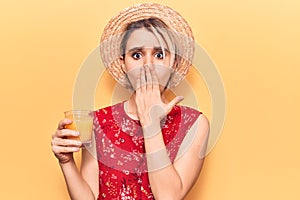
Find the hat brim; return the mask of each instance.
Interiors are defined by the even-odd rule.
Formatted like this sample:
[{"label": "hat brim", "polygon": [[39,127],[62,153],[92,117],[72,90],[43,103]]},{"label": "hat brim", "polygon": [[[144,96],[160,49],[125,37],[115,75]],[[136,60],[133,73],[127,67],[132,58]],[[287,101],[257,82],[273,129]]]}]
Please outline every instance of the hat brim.
[{"label": "hat brim", "polygon": [[100,45],[100,52],[103,63],[115,80],[125,87],[129,87],[128,83],[126,79],[126,75],[122,69],[121,64],[122,66],[120,51],[122,36],[125,31],[128,24],[144,19],[153,18],[157,18],[163,21],[168,27],[172,31],[176,34],[180,41],[181,55],[179,55],[181,58],[172,76],[172,80],[168,87],[175,87],[186,75],[190,66],[191,66],[194,53],[194,40],[191,28],[190,27],[187,22],[179,13],[167,6],[154,3],[141,3],[125,9],[109,21],[102,34]]}]

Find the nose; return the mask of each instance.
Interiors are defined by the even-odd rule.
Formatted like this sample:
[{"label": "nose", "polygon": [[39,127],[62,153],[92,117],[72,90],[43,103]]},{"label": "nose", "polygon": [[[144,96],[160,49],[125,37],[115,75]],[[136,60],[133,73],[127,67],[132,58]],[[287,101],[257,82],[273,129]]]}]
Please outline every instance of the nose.
[{"label": "nose", "polygon": [[144,58],[144,63],[142,64],[147,65],[153,65],[154,63],[154,59],[151,52],[147,52]]}]

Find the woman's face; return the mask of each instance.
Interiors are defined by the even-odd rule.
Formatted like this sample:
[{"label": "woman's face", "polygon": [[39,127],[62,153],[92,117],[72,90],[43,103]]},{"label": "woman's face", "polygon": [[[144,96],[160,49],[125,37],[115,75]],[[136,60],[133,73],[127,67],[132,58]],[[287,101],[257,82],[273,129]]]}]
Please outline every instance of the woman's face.
[{"label": "woman's face", "polygon": [[173,65],[174,59],[169,50],[166,44],[162,38],[158,39],[153,33],[143,28],[136,30],[132,32],[128,39],[125,50],[125,56],[123,60],[125,69],[123,69],[127,74],[132,85],[135,89],[137,79],[140,73],[140,68],[147,66],[153,66],[156,72],[161,88],[165,87],[169,79],[171,72],[171,66]]}]

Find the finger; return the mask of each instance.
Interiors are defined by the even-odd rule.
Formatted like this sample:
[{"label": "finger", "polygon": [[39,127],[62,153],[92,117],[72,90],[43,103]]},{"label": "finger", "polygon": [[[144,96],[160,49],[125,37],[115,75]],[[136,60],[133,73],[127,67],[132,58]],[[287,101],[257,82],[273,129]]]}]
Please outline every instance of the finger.
[{"label": "finger", "polygon": [[174,106],[181,102],[184,98],[185,97],[179,96],[178,96],[173,99],[172,100],[172,101],[167,104],[167,111],[170,112]]},{"label": "finger", "polygon": [[72,122],[72,120],[70,119],[64,118],[66,119],[61,120],[58,125],[58,129],[60,130],[65,128],[65,125],[71,124]]},{"label": "finger", "polygon": [[137,86],[135,100],[137,105],[139,106],[143,106],[142,96],[141,87],[141,80],[142,79],[138,78],[136,84]]},{"label": "finger", "polygon": [[144,93],[146,92],[146,82],[145,75],[145,71],[144,67],[141,67],[140,76],[141,92]]},{"label": "finger", "polygon": [[147,84],[146,82],[147,89],[148,89],[152,90],[153,80],[152,82],[152,77],[149,66],[145,66],[146,80]]},{"label": "finger", "polygon": [[153,87],[152,85],[153,89],[157,90],[158,88],[159,90],[159,83],[157,75],[154,67],[151,67],[150,70],[152,80],[153,84],[152,82]]},{"label": "finger", "polygon": [[141,85],[140,75],[137,79],[136,84],[136,91],[137,95],[140,94],[140,90],[141,88],[140,89]]},{"label": "finger", "polygon": [[79,136],[79,132],[77,131],[72,130],[68,129],[64,129],[60,130],[55,130],[57,131],[53,134],[52,138],[59,137],[57,138],[61,138],[69,136],[75,136],[75,137]]},{"label": "finger", "polygon": [[139,75],[136,82],[136,102],[138,102],[140,100],[141,96],[141,82],[140,75]]},{"label": "finger", "polygon": [[82,142],[78,140],[69,139],[55,138],[52,141],[52,146],[67,146],[80,147],[82,146]]},{"label": "finger", "polygon": [[66,153],[78,152],[80,149],[79,147],[67,147],[57,146],[53,146],[52,149],[53,153],[57,154]]}]

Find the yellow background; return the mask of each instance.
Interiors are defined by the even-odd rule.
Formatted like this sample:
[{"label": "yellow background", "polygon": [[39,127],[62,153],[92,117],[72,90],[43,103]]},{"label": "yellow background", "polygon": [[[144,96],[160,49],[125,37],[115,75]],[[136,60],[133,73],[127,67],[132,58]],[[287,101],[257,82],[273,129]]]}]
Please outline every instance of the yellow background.
[{"label": "yellow background", "polygon": [[[181,13],[189,22],[193,29],[196,41],[205,48],[216,64],[223,78],[227,99],[227,108],[225,125],[219,141],[207,159],[200,177],[187,199],[216,200],[242,200],[265,199],[280,200],[284,199],[293,200],[300,199],[300,130],[299,125],[300,103],[300,36],[300,4],[298,0],[254,0],[250,1],[228,0],[213,0],[209,1],[197,0],[162,0],[156,2],[168,5]],[[90,52],[98,45],[101,32],[109,19],[122,9],[138,2],[132,0],[90,1],[56,0],[50,1],[24,0],[0,1],[0,46],[1,142],[0,199],[58,200],[68,199],[62,174],[56,160],[52,154],[50,146],[50,139],[59,119],[63,117],[62,112],[72,107],[72,92],[75,79],[81,64]]]}]

